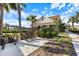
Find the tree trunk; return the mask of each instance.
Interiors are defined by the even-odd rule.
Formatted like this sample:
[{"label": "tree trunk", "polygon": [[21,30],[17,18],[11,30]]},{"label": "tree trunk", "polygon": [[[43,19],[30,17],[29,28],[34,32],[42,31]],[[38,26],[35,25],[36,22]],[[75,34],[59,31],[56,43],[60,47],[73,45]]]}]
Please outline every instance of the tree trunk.
[{"label": "tree trunk", "polygon": [[33,38],[33,21],[31,27],[32,27],[31,30],[31,35]]},{"label": "tree trunk", "polygon": [[[20,36],[21,36],[21,32],[22,34],[21,29],[21,9],[19,3],[18,5],[18,9],[17,7],[18,11],[18,15],[19,17],[18,16],[19,26],[19,30]],[[20,37],[20,38],[21,38],[21,37]]]},{"label": "tree trunk", "polygon": [[2,32],[3,26],[3,6],[4,5],[0,4],[0,14],[1,12],[0,17],[0,41],[2,36],[3,30]]},{"label": "tree trunk", "polygon": [[72,26],[74,30],[74,23],[72,23]]}]

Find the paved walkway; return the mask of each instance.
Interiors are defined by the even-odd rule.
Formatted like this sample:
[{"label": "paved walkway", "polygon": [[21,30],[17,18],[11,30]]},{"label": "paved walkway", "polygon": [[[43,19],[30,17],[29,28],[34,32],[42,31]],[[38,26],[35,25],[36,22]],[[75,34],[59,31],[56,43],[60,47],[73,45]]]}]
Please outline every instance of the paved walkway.
[{"label": "paved walkway", "polygon": [[45,40],[36,40],[30,41],[22,40],[18,42],[17,45],[13,45],[13,43],[6,44],[4,50],[1,49],[1,45],[0,48],[0,56],[26,56],[36,50],[40,47],[44,45],[45,42],[48,42]]},{"label": "paved walkway", "polygon": [[68,36],[72,38],[72,42],[74,47],[77,54],[78,57],[79,55],[79,38],[76,37],[79,37],[79,35],[76,34],[69,31],[65,31],[70,35]]}]

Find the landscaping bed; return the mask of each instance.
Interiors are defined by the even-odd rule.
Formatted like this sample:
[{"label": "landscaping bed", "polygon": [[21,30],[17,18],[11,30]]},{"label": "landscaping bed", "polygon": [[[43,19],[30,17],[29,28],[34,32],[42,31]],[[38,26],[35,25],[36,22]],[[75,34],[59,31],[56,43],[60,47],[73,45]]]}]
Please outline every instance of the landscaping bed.
[{"label": "landscaping bed", "polygon": [[74,28],[69,28],[68,31],[78,34],[79,34],[79,29],[75,28],[73,29]]},{"label": "landscaping bed", "polygon": [[79,30],[68,30],[74,33],[79,33]]},{"label": "landscaping bed", "polygon": [[50,42],[45,43],[45,45],[41,47],[37,50],[30,54],[28,55],[31,56],[76,56],[77,55],[74,48],[72,43],[71,38],[70,38],[66,36],[61,36],[58,38],[56,37],[50,40],[48,41]]}]

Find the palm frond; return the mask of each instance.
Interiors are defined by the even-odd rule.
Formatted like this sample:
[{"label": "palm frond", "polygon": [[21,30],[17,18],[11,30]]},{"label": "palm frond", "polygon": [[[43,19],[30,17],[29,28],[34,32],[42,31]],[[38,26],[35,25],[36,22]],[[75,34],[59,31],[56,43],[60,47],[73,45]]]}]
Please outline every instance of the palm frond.
[{"label": "palm frond", "polygon": [[17,10],[17,8],[16,3],[10,3],[9,5],[11,9]]},{"label": "palm frond", "polygon": [[35,15],[31,15],[26,18],[27,21],[32,21],[32,23],[33,23],[37,20]]},{"label": "palm frond", "polygon": [[72,22],[71,21],[71,18],[70,17],[68,23]]},{"label": "palm frond", "polygon": [[26,4],[22,3],[19,4],[23,7],[26,7]]},{"label": "palm frond", "polygon": [[9,12],[9,6],[6,2],[4,5],[4,9],[8,12]]},{"label": "palm frond", "polygon": [[30,17],[27,17],[26,19],[27,21],[31,21]]}]

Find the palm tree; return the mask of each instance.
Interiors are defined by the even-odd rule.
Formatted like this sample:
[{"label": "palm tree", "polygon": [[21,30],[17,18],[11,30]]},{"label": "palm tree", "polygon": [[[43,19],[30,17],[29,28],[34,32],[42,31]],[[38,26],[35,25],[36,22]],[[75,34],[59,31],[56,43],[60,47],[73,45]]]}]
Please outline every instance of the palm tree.
[{"label": "palm tree", "polygon": [[4,8],[8,13],[9,11],[9,4],[5,3],[0,3],[0,40],[2,36],[2,34],[3,30],[2,32],[3,26],[3,18]]},{"label": "palm tree", "polygon": [[19,24],[19,31],[21,35],[21,12],[22,8],[20,7],[25,7],[25,4],[19,3],[21,4],[17,3],[18,4],[14,3],[9,3],[11,4],[5,3],[3,3],[1,4],[0,5],[1,16],[0,19],[0,40],[2,36],[2,34],[3,22],[3,12],[4,8],[8,13],[10,9],[13,9],[18,11],[18,12],[19,18],[18,16]]},{"label": "palm tree", "polygon": [[35,15],[31,15],[26,18],[27,21],[31,21],[32,25],[31,23],[31,35],[33,38],[33,28],[34,30],[33,25],[36,21],[37,20]]},{"label": "palm tree", "polygon": [[68,23],[70,23],[71,21],[73,29],[74,29],[74,24],[76,21],[76,17],[75,16],[70,18],[69,19]]},{"label": "palm tree", "polygon": [[24,9],[22,8],[27,6],[26,5],[22,3],[15,3],[17,4],[11,3],[10,5],[10,9],[11,8],[18,11],[18,17],[19,25],[19,29],[20,37],[22,32],[21,29],[21,11]]},{"label": "palm tree", "polygon": [[75,13],[78,14],[74,17],[76,17],[76,21],[74,22],[78,23],[79,21],[79,13],[77,12]]},{"label": "palm tree", "polygon": [[69,23],[71,22],[72,24],[73,30],[74,28],[74,23],[78,23],[79,21],[79,13],[77,12],[76,11],[76,16],[69,18],[68,24]]}]

